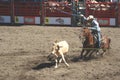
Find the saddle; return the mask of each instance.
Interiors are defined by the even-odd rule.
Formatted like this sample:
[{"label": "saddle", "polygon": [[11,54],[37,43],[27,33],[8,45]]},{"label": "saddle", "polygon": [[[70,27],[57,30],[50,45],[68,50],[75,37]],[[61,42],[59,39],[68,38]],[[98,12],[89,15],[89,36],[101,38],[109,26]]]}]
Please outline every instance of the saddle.
[{"label": "saddle", "polygon": [[96,30],[92,30],[92,32],[91,32],[93,36],[93,39],[95,47],[99,46],[98,45],[98,32]]}]

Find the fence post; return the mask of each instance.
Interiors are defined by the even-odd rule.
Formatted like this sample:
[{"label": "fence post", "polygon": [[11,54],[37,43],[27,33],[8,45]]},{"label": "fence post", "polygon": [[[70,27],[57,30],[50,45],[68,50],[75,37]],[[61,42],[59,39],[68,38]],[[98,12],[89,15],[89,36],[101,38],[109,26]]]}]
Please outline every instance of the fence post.
[{"label": "fence post", "polygon": [[76,26],[76,15],[75,17],[76,11],[75,4],[75,0],[72,0],[72,12],[73,16],[72,14],[72,18],[71,22],[72,20],[71,25],[72,27]]},{"label": "fence post", "polygon": [[117,8],[116,13],[117,11],[116,18],[116,26],[119,26],[119,22],[118,24],[119,20],[119,1],[116,6],[117,6]]},{"label": "fence post", "polygon": [[14,13],[14,0],[11,0],[11,23],[13,26],[14,23],[14,18],[15,20],[14,16],[15,18]]},{"label": "fence post", "polygon": [[46,11],[46,2],[43,0],[42,2],[41,0],[42,11],[41,9],[42,13],[42,17],[41,15],[42,20],[41,23],[44,27],[45,23]]},{"label": "fence post", "polygon": [[74,16],[75,12],[75,2],[76,1],[72,0],[72,15],[73,13],[72,18],[71,22],[72,20],[71,25],[73,28],[75,25],[75,14]]}]

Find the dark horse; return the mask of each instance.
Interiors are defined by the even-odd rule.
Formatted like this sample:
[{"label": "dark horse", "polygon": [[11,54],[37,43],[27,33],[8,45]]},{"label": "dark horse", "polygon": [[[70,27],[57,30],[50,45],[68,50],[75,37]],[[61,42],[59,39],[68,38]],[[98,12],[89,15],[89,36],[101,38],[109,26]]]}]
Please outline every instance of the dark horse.
[{"label": "dark horse", "polygon": [[[82,51],[80,55],[80,58],[86,58],[88,55],[89,59],[93,53],[100,54],[99,51],[101,48],[102,50],[101,56],[102,54],[102,57],[109,48],[110,50],[110,45],[111,39],[106,36],[102,36],[101,45],[101,47],[99,48],[97,48],[98,44],[97,36],[92,34],[91,30],[86,27],[82,29],[82,35],[79,36],[80,39],[82,39],[82,45],[83,43]],[[85,55],[82,54],[86,51]]]}]

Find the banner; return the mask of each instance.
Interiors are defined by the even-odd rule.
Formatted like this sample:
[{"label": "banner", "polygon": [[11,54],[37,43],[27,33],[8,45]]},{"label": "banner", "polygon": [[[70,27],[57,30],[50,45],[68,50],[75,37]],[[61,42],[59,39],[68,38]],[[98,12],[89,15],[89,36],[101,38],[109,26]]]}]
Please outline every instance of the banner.
[{"label": "banner", "polygon": [[71,25],[71,17],[45,17],[45,24],[58,25]]},{"label": "banner", "polygon": [[11,23],[11,17],[9,16],[0,16],[0,23]]},{"label": "banner", "polygon": [[24,23],[27,24],[35,24],[35,17],[28,16],[26,17],[25,15],[24,19]]},{"label": "banner", "polygon": [[97,20],[101,27],[102,26],[116,26],[116,19],[114,18],[97,18]]},{"label": "banner", "polygon": [[40,17],[30,16],[15,16],[15,23],[22,24],[40,24]]}]

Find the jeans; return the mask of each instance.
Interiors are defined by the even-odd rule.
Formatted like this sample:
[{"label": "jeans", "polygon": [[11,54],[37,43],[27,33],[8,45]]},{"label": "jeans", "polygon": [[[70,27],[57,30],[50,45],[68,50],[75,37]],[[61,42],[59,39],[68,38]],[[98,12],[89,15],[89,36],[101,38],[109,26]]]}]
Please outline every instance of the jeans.
[{"label": "jeans", "polygon": [[101,33],[102,32],[98,31],[98,47],[96,48],[100,48],[101,44]]},{"label": "jeans", "polygon": [[92,30],[92,34],[95,35],[96,33],[97,37],[97,41],[96,48],[100,48],[101,46],[101,32],[96,30]]}]

